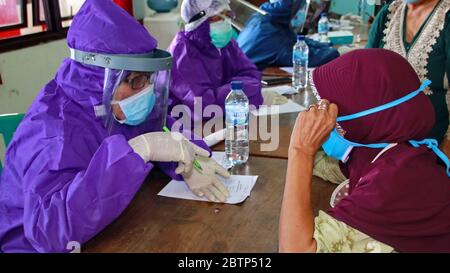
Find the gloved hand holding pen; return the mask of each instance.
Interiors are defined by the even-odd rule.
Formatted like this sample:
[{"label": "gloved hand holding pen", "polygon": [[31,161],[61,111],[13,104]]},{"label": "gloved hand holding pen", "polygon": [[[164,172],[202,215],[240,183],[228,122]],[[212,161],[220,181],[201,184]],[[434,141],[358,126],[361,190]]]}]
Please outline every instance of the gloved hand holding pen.
[{"label": "gloved hand holding pen", "polygon": [[145,162],[151,161],[162,162],[178,162],[178,166],[175,172],[182,175],[184,180],[192,192],[198,196],[206,196],[210,201],[217,202],[225,202],[229,195],[228,190],[216,176],[218,174],[227,179],[230,175],[227,170],[222,167],[215,161],[209,157],[209,152],[198,146],[192,143],[179,132],[170,132],[168,128],[163,128],[164,132],[155,132],[144,134],[129,140],[130,145],[136,153],[140,155]]}]

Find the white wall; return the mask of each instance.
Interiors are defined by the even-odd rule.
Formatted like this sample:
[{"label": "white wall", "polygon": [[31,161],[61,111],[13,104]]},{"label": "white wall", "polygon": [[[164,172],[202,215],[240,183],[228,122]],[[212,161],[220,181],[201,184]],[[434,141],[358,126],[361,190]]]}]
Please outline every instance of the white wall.
[{"label": "white wall", "polygon": [[0,87],[0,114],[20,112],[24,114],[40,89],[50,80],[54,77],[56,71],[63,59],[70,56],[64,39],[30,47],[0,54],[0,72],[3,83]]},{"label": "white wall", "polygon": [[[0,54],[0,72],[3,84],[0,87],[0,114],[11,113],[25,113],[34,99],[36,95],[47,82],[53,78],[59,66],[63,59],[70,55],[67,48],[65,39],[61,40],[55,41],[31,47],[3,53]],[[0,161],[4,162],[3,158],[5,147],[2,136],[0,138]]]},{"label": "white wall", "polygon": [[[150,9],[147,5],[147,0],[133,0],[133,13],[135,18],[138,19],[143,19],[148,16],[150,16],[156,13],[154,10]],[[178,0],[178,4],[176,8],[173,9],[178,11],[179,12],[182,1],[183,0]]]}]

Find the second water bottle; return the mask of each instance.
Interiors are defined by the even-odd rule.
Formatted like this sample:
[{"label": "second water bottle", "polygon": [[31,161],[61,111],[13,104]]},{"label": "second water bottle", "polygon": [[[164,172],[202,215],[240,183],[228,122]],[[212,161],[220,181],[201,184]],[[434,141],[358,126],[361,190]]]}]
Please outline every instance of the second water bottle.
[{"label": "second water bottle", "polygon": [[292,85],[294,89],[298,91],[299,89],[306,88],[308,81],[308,66],[309,50],[308,46],[305,41],[305,36],[298,35],[296,43],[293,48],[293,64]]}]

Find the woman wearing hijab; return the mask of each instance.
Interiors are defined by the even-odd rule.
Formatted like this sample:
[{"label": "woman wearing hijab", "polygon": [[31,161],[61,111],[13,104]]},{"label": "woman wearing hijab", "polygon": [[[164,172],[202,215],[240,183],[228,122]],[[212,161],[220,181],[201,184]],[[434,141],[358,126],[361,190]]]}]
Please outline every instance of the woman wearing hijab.
[{"label": "woman wearing hijab", "polygon": [[[450,180],[449,159],[438,149],[436,140],[424,140],[434,123],[435,116],[432,104],[423,92],[430,82],[421,82],[411,65],[402,57],[396,53],[382,49],[368,49],[353,51],[315,70],[312,79],[318,95],[322,100],[319,105],[299,114],[291,137],[286,184],[280,219],[280,252],[450,252]],[[331,202],[332,208],[325,212],[321,210],[314,220],[310,204],[311,179],[315,153],[322,146],[327,155],[343,160],[342,168],[349,180],[340,185],[333,194]]]},{"label": "woman wearing hijab", "polygon": [[435,112],[435,123],[428,136],[438,140],[443,151],[450,157],[450,140],[449,111],[450,95],[448,91],[450,84],[450,0],[396,0],[381,9],[371,27],[367,48],[383,48],[391,50],[401,55],[408,60],[418,74],[420,80],[430,79],[432,83],[425,93],[433,104]]}]

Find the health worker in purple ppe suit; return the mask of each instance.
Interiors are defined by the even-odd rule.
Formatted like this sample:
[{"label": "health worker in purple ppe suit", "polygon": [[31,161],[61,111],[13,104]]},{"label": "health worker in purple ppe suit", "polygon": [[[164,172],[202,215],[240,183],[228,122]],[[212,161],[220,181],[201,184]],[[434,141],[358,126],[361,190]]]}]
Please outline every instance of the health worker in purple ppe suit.
[{"label": "health worker in purple ppe suit", "polygon": [[[230,82],[236,80],[243,81],[243,89],[251,104],[257,107],[263,103],[263,97],[261,93],[261,74],[241,50],[233,38],[233,31],[230,21],[233,16],[227,0],[184,0],[181,6],[181,16],[185,23],[185,29],[177,34],[168,49],[173,55],[172,79],[170,85],[169,110],[178,105],[186,105],[190,111],[194,111],[194,99],[201,97],[202,101],[202,109],[209,105],[219,105],[223,110],[225,100],[230,91]],[[194,120],[203,120],[195,112]]]},{"label": "health worker in purple ppe suit", "polygon": [[[0,181],[0,252],[66,252],[67,246],[74,242],[82,244],[90,239],[118,217],[129,204],[149,173],[156,164],[167,174],[176,179],[185,181],[188,187],[196,194],[218,202],[225,201],[229,193],[218,179],[216,173],[226,177],[229,173],[209,158],[210,152],[202,141],[197,141],[198,146],[178,132],[161,132],[164,125],[171,126],[171,120],[166,120],[167,112],[168,84],[170,79],[171,55],[167,52],[157,49],[157,41],[131,16],[110,0],[87,0],[74,18],[67,36],[67,42],[71,57],[63,61],[55,76],[39,93],[18,128],[6,152],[5,166]],[[194,159],[200,161],[203,171],[192,168]]]}]

